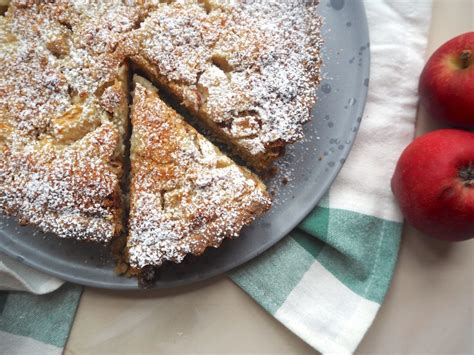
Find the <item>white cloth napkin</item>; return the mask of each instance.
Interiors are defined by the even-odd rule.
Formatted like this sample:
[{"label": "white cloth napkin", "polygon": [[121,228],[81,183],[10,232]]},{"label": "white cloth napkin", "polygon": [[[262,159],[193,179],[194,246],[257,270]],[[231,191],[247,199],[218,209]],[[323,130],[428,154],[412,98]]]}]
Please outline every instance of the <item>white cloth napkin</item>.
[{"label": "white cloth napkin", "polygon": [[415,124],[418,101],[417,86],[424,63],[432,10],[432,0],[364,0],[369,25],[371,57],[370,82],[368,96],[363,118],[355,143],[345,164],[331,188],[330,208],[339,208],[398,222],[402,221],[402,217],[389,187],[391,178],[397,161],[403,149],[413,140],[415,133]]},{"label": "white cloth napkin", "polygon": [[43,294],[51,292],[59,288],[63,283],[63,281],[33,269],[13,259],[2,253],[0,253],[0,290],[15,291],[13,290],[27,291],[36,294]]}]

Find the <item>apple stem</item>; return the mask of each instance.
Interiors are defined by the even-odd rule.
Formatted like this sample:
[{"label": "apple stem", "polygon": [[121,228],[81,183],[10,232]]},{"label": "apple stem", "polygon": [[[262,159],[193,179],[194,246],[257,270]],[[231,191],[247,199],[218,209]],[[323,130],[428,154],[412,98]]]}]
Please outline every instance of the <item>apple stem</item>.
[{"label": "apple stem", "polygon": [[461,168],[459,172],[459,176],[462,180],[465,186],[468,187],[473,187],[474,185],[474,167],[473,162],[470,162],[468,166],[466,167]]},{"label": "apple stem", "polygon": [[460,55],[461,67],[463,69],[467,69],[472,63],[472,51],[470,50],[463,50]]}]

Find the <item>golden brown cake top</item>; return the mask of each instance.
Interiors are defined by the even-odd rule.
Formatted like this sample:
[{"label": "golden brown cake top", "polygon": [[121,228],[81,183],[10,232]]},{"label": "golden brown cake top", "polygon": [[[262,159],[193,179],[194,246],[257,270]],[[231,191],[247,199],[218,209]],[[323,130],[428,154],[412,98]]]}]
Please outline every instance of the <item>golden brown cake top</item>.
[{"label": "golden brown cake top", "polygon": [[[25,136],[35,138],[41,138],[48,135],[59,141],[63,140],[62,129],[66,118],[68,126],[95,128],[103,122],[113,120],[108,114],[112,113],[121,100],[111,86],[120,79],[120,69],[124,58],[112,53],[95,53],[93,46],[84,44],[84,28],[94,28],[93,24],[84,20],[80,25],[73,24],[83,17],[68,8],[81,1],[64,1],[57,3],[36,2],[30,1],[27,5],[20,5],[23,1],[13,1],[5,17],[0,17],[0,60],[2,80],[0,87],[0,119]],[[114,34],[109,34],[108,38],[115,38]],[[75,138],[64,138],[69,141]]]},{"label": "golden brown cake top", "polygon": [[117,132],[111,124],[105,124],[69,146],[58,146],[49,142],[31,142],[26,144],[21,141],[0,149],[0,212],[15,215],[21,222],[39,226],[43,230],[55,233],[62,237],[107,242],[121,231],[120,188],[116,171],[109,165],[118,141]]},{"label": "golden brown cake top", "polygon": [[159,266],[167,259],[178,263],[189,253],[200,255],[207,246],[218,247],[224,238],[237,236],[243,226],[249,223],[270,207],[270,199],[263,184],[255,175],[235,164],[163,102],[150,84],[143,79],[137,78],[135,86],[132,109],[131,173],[130,212],[128,250],[129,261],[133,268],[142,268],[147,265]]}]

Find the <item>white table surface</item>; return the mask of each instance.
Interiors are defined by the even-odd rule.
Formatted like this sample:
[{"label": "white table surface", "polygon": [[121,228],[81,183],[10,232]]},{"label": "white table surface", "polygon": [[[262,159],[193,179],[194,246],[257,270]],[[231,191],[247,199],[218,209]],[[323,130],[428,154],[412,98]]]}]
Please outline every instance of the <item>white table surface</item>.
[{"label": "white table surface", "polygon": [[[84,291],[64,354],[141,353],[174,354],[318,354],[269,315],[249,297],[228,279],[220,277],[197,287],[188,287],[179,291],[153,292],[141,296],[134,293],[105,291],[88,288]],[[359,347],[358,352],[368,354],[393,353],[402,354],[474,354],[473,326],[474,240],[456,244],[449,244],[428,239],[407,226],[404,232],[400,256],[393,282],[385,301],[373,325]],[[464,32],[474,30],[474,0],[434,0],[433,15],[427,56],[444,42],[454,36]],[[424,113],[420,111],[417,130],[418,134],[434,128],[436,124],[427,119]]]}]

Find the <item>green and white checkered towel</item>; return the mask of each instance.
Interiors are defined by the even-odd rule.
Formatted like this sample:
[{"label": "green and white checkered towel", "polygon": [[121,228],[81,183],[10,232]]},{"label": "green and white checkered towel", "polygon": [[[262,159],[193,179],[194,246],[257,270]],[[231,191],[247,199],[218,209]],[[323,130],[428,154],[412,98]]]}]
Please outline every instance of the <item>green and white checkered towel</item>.
[{"label": "green and white checkered towel", "polygon": [[[431,13],[431,0],[369,0],[365,1],[371,36],[371,80],[367,105],[358,136],[350,156],[325,199],[288,237],[262,256],[231,273],[230,277],[278,320],[316,349],[324,353],[349,353],[355,350],[374,318],[388,289],[397,258],[401,232],[401,216],[391,195],[389,182],[397,159],[401,151],[413,137],[417,103],[416,89],[418,76],[422,67]],[[81,293],[81,287],[66,284],[51,294],[40,296],[19,292],[0,292],[0,354],[32,353],[51,354],[60,353],[64,347]],[[6,257],[0,256],[0,287],[4,289],[21,288],[38,294],[50,291],[61,285],[57,280],[28,270]]]}]

